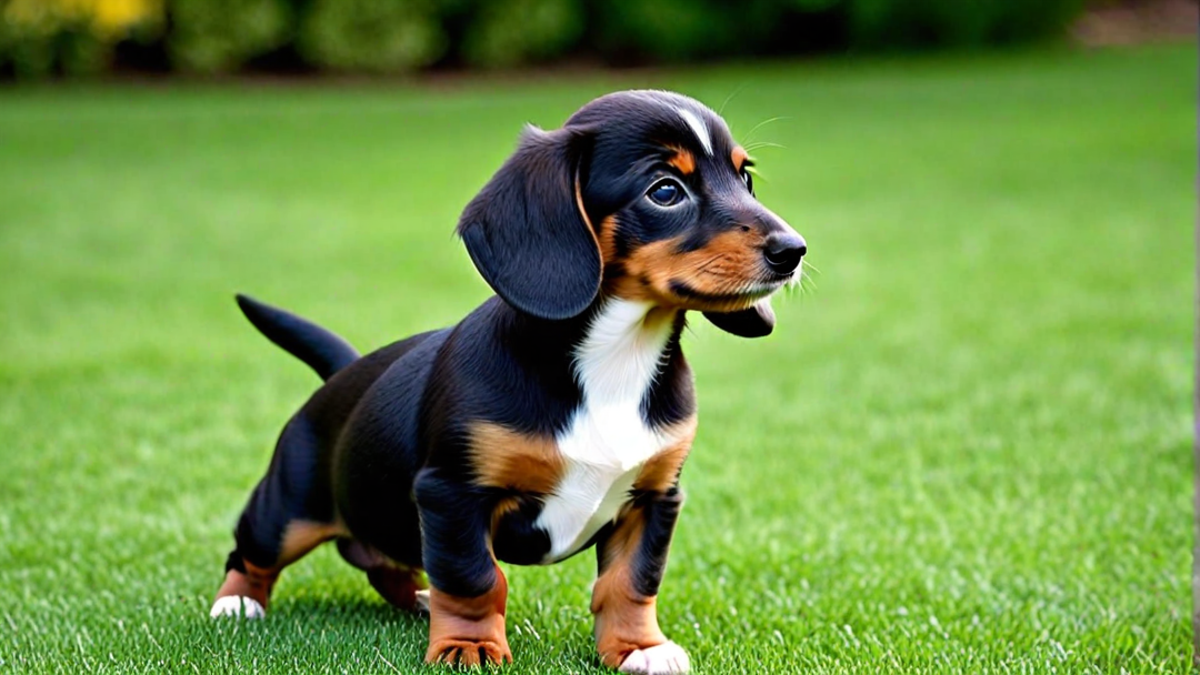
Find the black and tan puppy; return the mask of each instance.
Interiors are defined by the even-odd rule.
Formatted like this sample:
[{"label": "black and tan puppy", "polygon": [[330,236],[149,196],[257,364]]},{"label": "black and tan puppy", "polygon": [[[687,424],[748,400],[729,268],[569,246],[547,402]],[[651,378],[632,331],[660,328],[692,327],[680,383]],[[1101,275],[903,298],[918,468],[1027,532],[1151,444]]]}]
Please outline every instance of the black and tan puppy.
[{"label": "black and tan puppy", "polygon": [[[497,563],[550,564],[595,545],[599,572],[592,599],[597,649],[604,664],[628,672],[679,673],[690,667],[685,651],[662,635],[656,619],[656,597],[681,503],[679,476],[697,427],[692,377],[679,345],[687,309],[701,312],[718,327],[745,338],[767,335],[775,323],[768,296],[798,277],[805,240],[754,198],[748,159],[719,116],[694,100],[667,92],[631,91],[604,96],[581,108],[559,131],[526,130],[515,153],[466,208],[457,228],[477,268],[497,294],[452,328],[419,334],[363,356],[333,334],[287,313],[239,296],[244,313],[266,336],[310,365],[327,381],[285,426],[268,472],[253,493],[236,529],[236,545],[211,614],[262,616],[279,571],[321,543],[333,539],[348,562],[365,570],[373,586],[391,603],[410,609],[427,604],[431,619],[427,661],[469,664],[512,660],[505,633],[506,580]],[[421,569],[432,587],[423,596]]]}]

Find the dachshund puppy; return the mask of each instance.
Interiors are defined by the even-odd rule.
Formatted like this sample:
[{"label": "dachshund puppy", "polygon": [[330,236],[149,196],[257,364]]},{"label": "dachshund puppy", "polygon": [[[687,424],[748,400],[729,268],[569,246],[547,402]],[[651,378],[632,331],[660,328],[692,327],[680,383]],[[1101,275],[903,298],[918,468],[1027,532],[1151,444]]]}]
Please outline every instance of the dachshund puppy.
[{"label": "dachshund puppy", "polygon": [[594,545],[599,565],[591,605],[600,660],[607,666],[635,673],[679,673],[689,670],[688,654],[659,631],[655,602],[683,498],[678,480],[697,425],[692,376],[679,344],[687,310],[698,311],[721,329],[746,338],[767,335],[775,325],[769,296],[797,278],[806,243],[790,226],[756,200],[749,170],[751,161],[716,113],[688,97],[660,91],[626,91],[594,99],[554,132],[528,127],[514,153],[466,208],[457,229],[478,271],[497,293],[455,326],[409,337],[362,357],[342,339],[294,315],[239,295],[242,312],[267,337],[315,369],[325,382],[284,427],[268,472],[254,490],[235,530],[236,542],[211,614],[262,616],[279,571],[324,541],[336,540],[339,551],[391,603],[410,610],[426,605],[431,619],[426,661],[472,665],[512,661],[505,631],[507,584],[497,560],[520,565],[556,563]]}]

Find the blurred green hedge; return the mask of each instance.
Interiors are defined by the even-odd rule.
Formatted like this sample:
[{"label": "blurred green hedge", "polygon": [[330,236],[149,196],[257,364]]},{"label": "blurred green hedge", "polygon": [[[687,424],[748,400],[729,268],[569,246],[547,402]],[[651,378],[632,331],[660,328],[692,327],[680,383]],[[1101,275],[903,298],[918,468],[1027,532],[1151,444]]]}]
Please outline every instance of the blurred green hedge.
[{"label": "blurred green hedge", "polygon": [[432,67],[504,67],[574,58],[610,64],[678,62],[718,58],[829,52],[985,47],[1038,40],[1058,35],[1090,0],[231,0],[0,0],[0,75],[30,77],[100,73],[111,69],[223,73],[262,70],[397,73]]}]

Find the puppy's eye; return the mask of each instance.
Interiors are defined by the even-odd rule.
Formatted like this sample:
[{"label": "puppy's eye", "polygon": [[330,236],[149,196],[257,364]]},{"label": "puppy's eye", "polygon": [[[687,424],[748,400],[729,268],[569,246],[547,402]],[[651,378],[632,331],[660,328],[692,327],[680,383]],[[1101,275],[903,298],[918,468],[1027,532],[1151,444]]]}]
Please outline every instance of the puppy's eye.
[{"label": "puppy's eye", "polygon": [[679,183],[671,179],[664,179],[651,187],[646,196],[657,205],[665,207],[673,206],[681,202],[686,197],[686,193]]},{"label": "puppy's eye", "polygon": [[753,181],[752,177],[749,171],[744,167],[740,172],[740,176],[743,182],[752,195],[754,194]]}]

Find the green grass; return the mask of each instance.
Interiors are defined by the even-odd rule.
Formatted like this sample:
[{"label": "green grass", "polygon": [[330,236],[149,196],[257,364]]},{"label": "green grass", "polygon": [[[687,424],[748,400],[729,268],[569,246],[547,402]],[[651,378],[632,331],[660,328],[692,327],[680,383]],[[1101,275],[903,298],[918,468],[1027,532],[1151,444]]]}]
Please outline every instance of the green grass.
[{"label": "green grass", "polygon": [[[510,150],[522,122],[556,126],[577,106],[608,89],[647,85],[676,88],[720,107],[741,137],[769,117],[753,138],[785,146],[758,149],[760,197],[807,237],[818,273],[807,291],[776,301],[780,324],[771,339],[741,342],[699,321],[685,341],[701,399],[701,428],[683,482],[689,494],[660,603],[663,629],[690,650],[697,673],[1185,672],[1190,668],[1191,418],[1196,49],[1188,45],[1090,53],[1052,52],[946,60],[745,65],[676,73],[598,75],[546,82],[455,83],[450,86],[131,86],[0,91],[0,672],[411,672],[420,670],[426,624],[393,611],[327,546],[285,572],[264,623],[213,622],[207,616],[240,506],[264,469],[278,428],[318,382],[304,367],[265,342],[238,314],[230,296],[241,289],[314,318],[366,350],[415,331],[454,322],[490,294],[450,233],[459,211]],[[550,568],[511,568],[510,637],[520,673],[596,672],[587,604],[593,561],[587,554]]]}]

